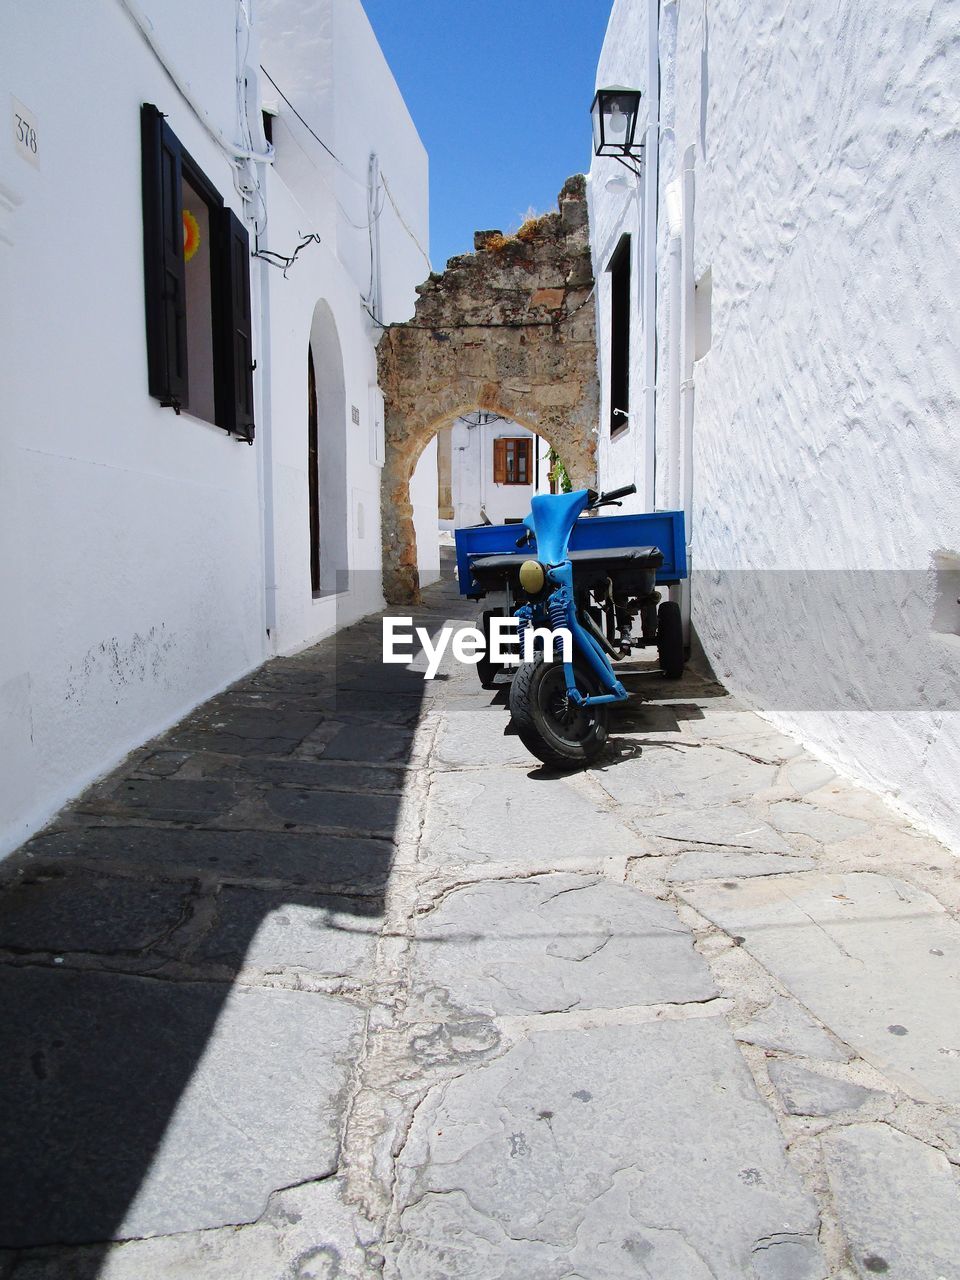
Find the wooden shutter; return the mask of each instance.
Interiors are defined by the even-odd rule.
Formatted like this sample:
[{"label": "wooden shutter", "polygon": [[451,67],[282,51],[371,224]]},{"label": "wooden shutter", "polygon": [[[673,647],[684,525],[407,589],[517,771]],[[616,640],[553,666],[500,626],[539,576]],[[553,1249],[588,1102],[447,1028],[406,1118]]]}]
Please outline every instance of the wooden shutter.
[{"label": "wooden shutter", "polygon": [[518,484],[529,484],[531,480],[531,447],[532,443],[529,438],[519,438],[517,442],[517,472],[516,479]]},{"label": "wooden shutter", "polygon": [[253,348],[250,282],[250,255],[248,234],[243,224],[229,208],[216,211],[220,222],[219,235],[222,267],[217,285],[221,298],[221,330],[223,337],[221,393],[222,411],[218,410],[217,418],[226,429],[252,443],[254,434]]},{"label": "wooden shutter", "polygon": [[494,439],[494,462],[493,477],[494,483],[502,484],[506,483],[506,447],[507,443],[506,439]]},{"label": "wooden shutter", "polygon": [[149,393],[178,412],[187,401],[188,383],[186,321],[186,287],[183,242],[181,168],[182,152],[179,142],[155,106],[144,103],[141,113],[142,169],[146,325]]}]

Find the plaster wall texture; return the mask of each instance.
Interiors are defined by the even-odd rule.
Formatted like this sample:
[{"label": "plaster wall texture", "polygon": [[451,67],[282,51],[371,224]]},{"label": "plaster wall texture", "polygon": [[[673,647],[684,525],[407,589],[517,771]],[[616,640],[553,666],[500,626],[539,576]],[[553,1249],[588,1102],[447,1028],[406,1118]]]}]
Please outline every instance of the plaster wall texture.
[{"label": "plaster wall texture", "polygon": [[[471,426],[461,418],[454,421],[451,427],[451,476],[454,519],[440,522],[441,526],[452,529],[481,523],[481,506],[492,523],[503,523],[509,519],[521,519],[529,513],[531,497],[537,492],[549,492],[549,444],[521,425],[509,420],[502,420]],[[539,455],[540,484],[494,484],[494,441],[501,437],[528,438],[533,441],[534,466],[533,477],[537,476],[536,459]]]},{"label": "plaster wall texture", "polygon": [[438,442],[435,436],[424,449],[417,463],[410,481],[410,493],[417,544],[418,568],[422,585],[426,586],[440,579],[440,548],[438,536],[439,517],[438,484]]},{"label": "plaster wall texture", "polygon": [[[374,459],[377,373],[375,347],[382,329],[368,314],[371,309],[384,324],[410,317],[416,298],[413,287],[430,268],[419,246],[428,246],[427,156],[360,3],[328,0],[263,0],[258,10],[260,54],[264,68],[339,160],[325,151],[267,79],[262,84],[264,99],[278,108],[273,130],[277,158],[267,176],[270,213],[264,240],[269,247],[288,254],[306,232],[320,235],[322,243],[310,246],[287,274],[263,267],[270,308],[270,427],[266,444],[275,481],[276,645],[281,652],[298,650],[381,605],[380,467]],[[315,599],[310,591],[306,363],[311,334],[318,383],[321,561],[324,565],[325,511],[335,506],[336,533],[322,575],[323,595]],[[418,545],[420,567],[430,582],[439,574],[435,451],[426,451],[412,489],[415,526],[426,535]],[[410,232],[381,186],[374,209],[368,208],[368,160],[372,153],[381,158],[381,172]],[[324,395],[342,370],[342,395]],[[346,558],[338,552],[345,539]]]},{"label": "plaster wall texture", "polygon": [[[948,233],[960,213],[960,106],[951,90],[960,67],[955,11],[919,0],[749,8],[723,0],[708,9],[682,1],[661,7],[658,238],[657,500],[661,506],[683,505],[685,477],[691,481],[692,609],[697,634],[721,678],[771,718],[860,780],[874,786],[948,840],[960,841],[960,619],[950,557],[960,549],[960,473],[955,442],[960,383],[957,307],[960,267]],[[617,0],[598,69],[598,83],[645,84],[647,6]],[[599,160],[590,174],[597,274],[618,226],[637,216],[628,199],[604,189],[615,162]],[[692,468],[684,468],[682,414],[686,396],[692,396]],[[614,451],[600,444],[601,482],[621,482]],[[600,293],[601,374],[609,351],[609,326]],[[669,234],[683,203],[683,168],[689,194],[678,237]]]},{"label": "plaster wall texture", "polygon": [[[7,23],[0,53],[0,85],[35,114],[39,128],[39,166],[16,154],[10,126],[0,131],[0,293],[4,299],[0,361],[0,583],[6,623],[0,649],[0,856],[19,844],[64,802],[134,747],[258,664],[276,647],[295,648],[368,609],[380,607],[379,474],[370,450],[377,327],[363,313],[333,194],[327,191],[322,241],[288,275],[251,261],[258,436],[252,448],[185,412],[178,416],[148,396],[144,321],[140,130],[140,103],[152,101],[230,207],[243,213],[230,159],[208,134],[120,3],[89,7],[54,0]],[[321,300],[329,304],[340,338],[344,372],[348,549],[360,583],[351,596],[311,608],[306,510],[306,352],[314,310]],[[191,7],[181,0],[141,4],[168,61],[227,139],[238,136],[235,5]],[[366,120],[362,102],[358,113],[369,140],[350,161],[362,173],[374,142],[411,167],[395,193],[406,219],[426,245],[426,160],[406,112]],[[370,117],[383,107],[377,94],[397,94],[358,2],[328,4],[353,40],[340,42],[337,93],[351,74],[371,86]],[[381,254],[390,259],[381,295],[386,317],[408,315],[425,267],[391,211],[382,230]],[[288,251],[313,224],[303,209],[318,194],[261,167],[272,247]],[[260,61],[256,28],[246,51],[251,66]]]}]

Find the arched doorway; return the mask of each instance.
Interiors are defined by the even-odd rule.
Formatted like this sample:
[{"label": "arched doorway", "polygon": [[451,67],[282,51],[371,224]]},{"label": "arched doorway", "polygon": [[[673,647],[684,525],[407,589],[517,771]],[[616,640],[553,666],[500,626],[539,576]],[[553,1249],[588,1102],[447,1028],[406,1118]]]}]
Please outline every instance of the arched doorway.
[{"label": "arched doorway", "polygon": [[328,595],[344,588],[349,563],[346,449],[347,445],[346,401],[341,347],[333,314],[328,304],[321,300],[316,305],[312,321],[307,356],[308,404],[307,441],[308,465],[308,520],[310,547],[310,586],[314,596]]},{"label": "arched doorway", "polygon": [[599,407],[593,280],[584,177],[570,178],[559,195],[559,211],[531,220],[509,238],[496,231],[475,234],[476,252],[449,260],[445,273],[432,275],[418,290],[419,297],[412,320],[387,327],[378,346],[379,383],[384,393],[386,449],[381,492],[384,595],[391,605],[418,601],[419,579],[409,482],[416,462],[429,440],[461,414],[482,409],[519,423],[549,442],[562,457],[574,486],[592,486],[596,475],[595,454]]},{"label": "arched doorway", "polygon": [[562,474],[562,466],[557,466],[559,456],[549,443],[520,423],[482,410],[457,417],[450,427],[441,428],[437,435],[438,514],[439,527],[448,533],[454,529],[487,522],[497,524],[517,522],[525,517],[535,493],[550,493],[554,473]]}]

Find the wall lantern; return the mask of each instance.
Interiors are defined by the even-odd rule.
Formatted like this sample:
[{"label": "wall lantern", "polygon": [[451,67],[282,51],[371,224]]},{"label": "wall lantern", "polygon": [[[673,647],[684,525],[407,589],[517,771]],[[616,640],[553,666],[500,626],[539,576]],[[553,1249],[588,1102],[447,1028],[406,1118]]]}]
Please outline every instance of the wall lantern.
[{"label": "wall lantern", "polygon": [[593,135],[595,155],[615,158],[636,176],[640,176],[644,144],[643,139],[636,139],[641,91],[616,86],[598,89],[592,104]]}]

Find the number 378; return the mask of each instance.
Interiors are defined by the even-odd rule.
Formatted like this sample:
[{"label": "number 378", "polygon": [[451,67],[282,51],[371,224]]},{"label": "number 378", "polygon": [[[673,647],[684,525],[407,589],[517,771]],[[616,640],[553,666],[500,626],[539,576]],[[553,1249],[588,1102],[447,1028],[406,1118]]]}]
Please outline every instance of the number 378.
[{"label": "number 378", "polygon": [[36,154],[38,149],[37,144],[37,137],[36,130],[18,114],[15,116],[16,122],[17,136],[18,142],[34,154]]}]

